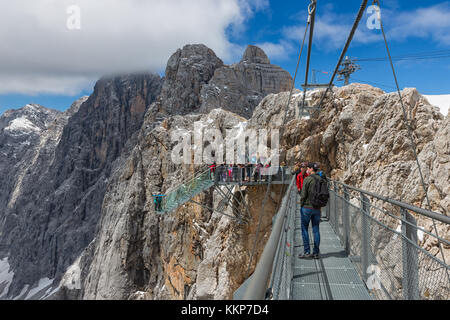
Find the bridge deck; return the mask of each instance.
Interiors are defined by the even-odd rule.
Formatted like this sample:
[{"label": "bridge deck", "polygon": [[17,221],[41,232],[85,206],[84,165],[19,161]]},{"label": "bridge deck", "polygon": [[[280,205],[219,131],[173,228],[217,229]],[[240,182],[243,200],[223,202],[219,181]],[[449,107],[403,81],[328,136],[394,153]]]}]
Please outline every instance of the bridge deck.
[{"label": "bridge deck", "polygon": [[[365,285],[360,278],[354,266],[346,254],[344,248],[328,221],[321,221],[320,228],[321,241],[320,248],[321,254],[319,259],[315,260],[313,259],[309,260],[299,259],[298,255],[303,252],[303,242],[301,234],[301,226],[300,213],[295,220],[295,242],[293,261],[293,278],[291,288],[291,296],[293,300],[370,300],[371,297]],[[309,229],[311,251],[313,248],[313,241],[312,228],[310,223]]]}]

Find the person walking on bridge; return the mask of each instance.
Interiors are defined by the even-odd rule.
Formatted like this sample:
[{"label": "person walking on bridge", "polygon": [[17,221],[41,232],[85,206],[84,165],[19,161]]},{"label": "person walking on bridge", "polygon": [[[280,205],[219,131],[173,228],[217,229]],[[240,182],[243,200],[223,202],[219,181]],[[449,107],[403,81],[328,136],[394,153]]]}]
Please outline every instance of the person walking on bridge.
[{"label": "person walking on bridge", "polygon": [[[317,163],[308,163],[306,171],[308,175],[303,182],[301,193],[300,206],[301,204],[301,222],[302,236],[304,247],[304,254],[299,255],[299,259],[308,259],[312,258],[317,259],[319,258],[320,234],[319,227],[321,216],[321,212],[320,208],[314,208],[310,200],[310,195],[312,191],[312,188],[317,179],[322,179],[317,174],[319,167]],[[314,244],[313,253],[311,256],[310,245],[310,241],[308,231],[310,220],[312,223],[312,227],[314,239]]]},{"label": "person walking on bridge", "polygon": [[303,162],[300,166],[300,171],[297,175],[296,179],[296,183],[299,195],[301,192],[303,185],[304,181],[309,174],[307,172],[307,167],[308,163],[307,162]]}]

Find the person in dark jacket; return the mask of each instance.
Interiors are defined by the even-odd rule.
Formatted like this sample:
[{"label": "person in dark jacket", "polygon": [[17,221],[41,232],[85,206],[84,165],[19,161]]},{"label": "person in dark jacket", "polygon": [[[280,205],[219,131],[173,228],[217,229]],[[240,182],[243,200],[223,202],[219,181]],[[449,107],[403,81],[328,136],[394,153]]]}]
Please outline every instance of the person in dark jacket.
[{"label": "person in dark jacket", "polygon": [[[319,167],[317,163],[308,163],[307,168],[308,177],[303,182],[303,187],[301,191],[301,197],[300,201],[301,211],[301,222],[302,236],[304,247],[304,254],[300,254],[298,258],[304,259],[308,259],[312,258],[317,259],[319,258],[320,234],[319,228],[321,216],[321,212],[320,208],[314,208],[309,200],[309,196],[316,179],[321,179],[317,174]],[[314,239],[314,244],[313,253],[311,256],[308,231],[310,220],[312,223],[312,227]]]},{"label": "person in dark jacket", "polygon": [[248,161],[245,167],[246,171],[246,181],[249,182],[251,181],[251,177],[252,167],[250,163]]},{"label": "person in dark jacket", "polygon": [[218,183],[220,180],[220,182],[225,181],[224,178],[224,171],[226,170],[224,164],[222,164],[224,163],[220,164],[220,166],[218,166],[216,170],[217,170],[217,179]]},{"label": "person in dark jacket", "polygon": [[234,163],[232,167],[232,176],[233,174],[232,181],[234,182],[238,182],[239,180],[239,171],[238,167],[236,163]]},{"label": "person in dark jacket", "polygon": [[239,164],[238,166],[240,173],[240,183],[243,183],[245,180],[245,166],[243,164]]}]

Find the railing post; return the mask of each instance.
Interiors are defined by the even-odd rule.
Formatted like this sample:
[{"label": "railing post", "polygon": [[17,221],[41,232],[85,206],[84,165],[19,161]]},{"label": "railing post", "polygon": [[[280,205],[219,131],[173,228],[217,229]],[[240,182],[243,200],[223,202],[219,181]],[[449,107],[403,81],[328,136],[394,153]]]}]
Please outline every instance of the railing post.
[{"label": "railing post", "polygon": [[345,201],[343,201],[343,218],[344,238],[344,247],[347,254],[348,256],[350,252],[350,241],[349,236],[350,232],[349,223],[349,197],[348,190],[345,186],[344,189],[344,197]]},{"label": "railing post", "polygon": [[367,271],[369,267],[370,238],[369,221],[368,217],[370,214],[370,201],[361,191],[360,195],[361,199],[361,206],[360,204],[361,211],[361,223],[362,245],[362,254],[361,258],[362,260],[363,280],[367,283]]},{"label": "railing post", "polygon": [[337,198],[338,188],[336,183],[334,181],[333,183],[334,195],[334,199],[333,210],[334,208],[333,217],[333,221],[332,223],[334,228],[336,232],[338,232],[337,229],[337,211],[338,205]]},{"label": "railing post", "polygon": [[[419,292],[418,269],[418,254],[417,250],[407,239],[416,244],[417,244],[417,223],[414,217],[408,213],[406,209],[402,208],[401,212],[403,220],[402,225],[402,250],[403,272],[402,284],[404,299],[407,300],[419,300]],[[407,221],[413,225],[403,222]]]},{"label": "railing post", "polygon": [[[326,207],[326,218],[329,222],[330,220],[330,212],[331,200],[330,197]],[[330,189],[329,185],[329,181],[328,183],[327,181],[328,189]]]}]

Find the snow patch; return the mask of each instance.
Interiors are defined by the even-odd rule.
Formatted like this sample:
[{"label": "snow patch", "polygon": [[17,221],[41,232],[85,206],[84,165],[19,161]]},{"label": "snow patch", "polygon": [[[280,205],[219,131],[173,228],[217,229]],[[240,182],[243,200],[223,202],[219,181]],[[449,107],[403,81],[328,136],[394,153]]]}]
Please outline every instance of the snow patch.
[{"label": "snow patch", "polygon": [[365,150],[366,151],[367,151],[369,144],[364,144],[363,147]]},{"label": "snow patch", "polygon": [[42,130],[36,126],[30,121],[26,118],[25,117],[21,117],[11,121],[8,126],[4,129],[7,131],[13,131],[32,132],[39,132]]},{"label": "snow patch", "polygon": [[38,293],[42,290],[46,289],[52,285],[54,280],[55,279],[43,278],[41,279],[40,279],[38,284],[37,287],[33,288],[30,290],[25,298],[25,300],[31,299],[34,295]]},{"label": "snow patch", "polygon": [[439,108],[441,113],[445,116],[447,116],[450,106],[450,95],[424,95],[424,96],[430,103],[430,104]]},{"label": "snow patch", "polygon": [[0,260],[0,290],[3,286],[3,290],[0,293],[0,299],[1,299],[5,298],[11,283],[13,279],[14,273],[14,272],[10,270],[10,266],[8,262],[8,258],[3,258],[5,259]]},{"label": "snow patch", "polygon": [[79,264],[80,264],[81,256],[75,261],[75,263],[70,266],[63,277],[61,281],[61,286],[64,286],[70,290],[79,289],[81,289],[81,283],[80,279],[81,275],[81,270]]}]

